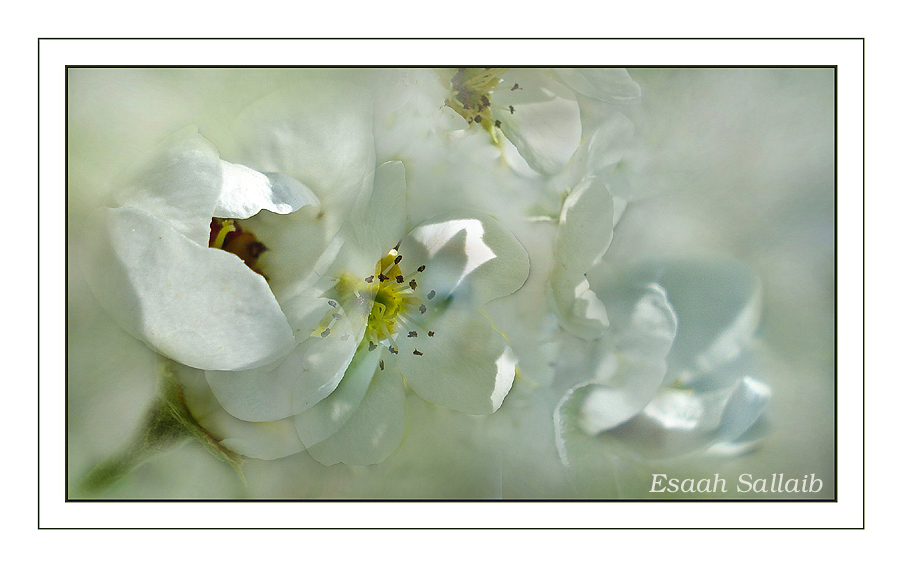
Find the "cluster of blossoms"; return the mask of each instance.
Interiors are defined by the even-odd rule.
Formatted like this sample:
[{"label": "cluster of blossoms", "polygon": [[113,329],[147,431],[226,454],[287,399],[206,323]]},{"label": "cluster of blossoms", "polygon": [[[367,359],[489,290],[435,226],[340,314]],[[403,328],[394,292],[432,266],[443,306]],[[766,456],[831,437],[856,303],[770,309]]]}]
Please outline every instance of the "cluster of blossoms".
[{"label": "cluster of blossoms", "polygon": [[743,450],[760,438],[768,387],[749,375],[744,354],[757,328],[760,290],[755,275],[737,261],[717,260],[610,263],[604,259],[621,217],[638,194],[630,185],[624,160],[633,141],[633,126],[623,109],[640,102],[640,89],[624,69],[404,69],[300,73],[296,80],[246,107],[212,138],[189,126],[173,134],[123,182],[113,204],[97,212],[95,240],[84,247],[81,263],[96,298],[121,326],[160,355],[179,386],[191,415],[223,449],[251,458],[276,459],[304,451],[324,465],[382,463],[402,443],[407,427],[407,391],[431,403],[472,415],[496,413],[519,378],[556,397],[554,412],[546,417],[563,464],[574,466],[574,445],[656,458],[709,448]]}]

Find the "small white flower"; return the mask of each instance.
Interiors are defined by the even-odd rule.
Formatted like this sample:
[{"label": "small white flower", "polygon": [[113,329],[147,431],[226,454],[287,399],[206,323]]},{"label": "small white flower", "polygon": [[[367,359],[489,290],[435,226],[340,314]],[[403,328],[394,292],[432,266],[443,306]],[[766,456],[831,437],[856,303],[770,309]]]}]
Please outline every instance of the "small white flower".
[{"label": "small white flower", "polygon": [[531,168],[544,175],[558,174],[567,166],[583,139],[594,132],[594,124],[584,124],[581,111],[598,103],[636,103],[640,97],[640,88],[630,77],[625,69],[544,69],[515,68],[511,69],[443,69],[437,70],[449,92],[445,103],[471,125],[482,127],[500,144],[499,133],[508,139]]},{"label": "small white flower", "polygon": [[565,463],[571,460],[570,442],[575,435],[603,436],[604,450],[616,452],[618,446],[628,453],[648,458],[668,457],[713,447],[736,450],[746,449],[761,437],[760,419],[771,392],[763,382],[749,375],[748,359],[743,357],[757,327],[760,306],[759,281],[747,267],[736,261],[707,260],[648,264],[617,276],[604,265],[589,273],[589,282],[600,292],[611,318],[611,328],[601,340],[588,341],[572,338],[562,350],[557,370],[559,382],[578,377],[581,382],[569,387],[554,412],[559,451]]},{"label": "small white flower", "polygon": [[[216,216],[242,220],[266,209],[282,215],[319,203],[311,191],[298,181],[276,173],[267,175],[220,159],[215,147],[192,130],[184,130],[165,142],[157,155],[134,176],[117,198],[119,206],[99,210],[96,221],[99,228],[93,242],[84,247],[85,274],[98,300],[122,327],[163,355],[187,365],[203,369],[234,370],[261,365],[283,356],[295,339],[286,317],[264,278],[254,272],[237,256],[211,246],[211,222]],[[249,252],[256,257],[263,250]]]},{"label": "small white flower", "polygon": [[534,174],[555,175],[566,168],[583,140],[590,138],[617,105],[638,103],[641,90],[624,69],[546,69],[516,68],[508,69],[430,69],[414,69],[374,74],[373,81],[377,86],[377,127],[381,132],[380,148],[389,155],[414,151],[410,141],[418,144],[435,136],[446,137],[449,132],[460,134],[463,130],[482,131],[485,138],[498,147],[506,147],[519,154]]}]

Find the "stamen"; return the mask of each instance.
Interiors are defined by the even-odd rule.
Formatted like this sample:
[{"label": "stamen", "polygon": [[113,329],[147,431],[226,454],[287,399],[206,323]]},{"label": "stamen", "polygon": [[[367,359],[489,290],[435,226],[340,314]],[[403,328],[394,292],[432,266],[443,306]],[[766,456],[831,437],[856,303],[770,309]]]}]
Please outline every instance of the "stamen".
[{"label": "stamen", "polygon": [[230,220],[224,220],[220,222],[215,219],[211,220],[211,237],[212,235],[212,231],[216,230],[218,225],[218,231],[215,236],[215,238],[209,244],[210,247],[222,249],[227,235],[237,230],[234,221]]},{"label": "stamen", "polygon": [[427,299],[431,300],[435,297],[436,293],[435,290],[431,290],[427,295]]},{"label": "stamen", "polygon": [[221,249],[238,257],[250,268],[255,272],[266,277],[257,267],[257,263],[261,255],[269,249],[251,232],[242,229],[234,219],[226,219],[212,218],[210,225],[210,235],[208,241],[208,247]]}]

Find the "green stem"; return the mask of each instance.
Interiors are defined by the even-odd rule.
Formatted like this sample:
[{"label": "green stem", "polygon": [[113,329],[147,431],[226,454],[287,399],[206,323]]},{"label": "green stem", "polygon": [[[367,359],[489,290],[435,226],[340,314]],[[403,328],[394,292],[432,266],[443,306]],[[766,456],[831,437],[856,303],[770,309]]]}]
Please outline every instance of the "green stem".
[{"label": "green stem", "polygon": [[142,427],[125,450],[101,462],[90,471],[80,484],[81,490],[88,494],[96,494],[104,491],[124,476],[154,456],[192,439],[200,441],[206,449],[219,459],[228,463],[235,471],[242,483],[247,485],[241,467],[243,460],[239,455],[225,448],[201,426],[191,414],[185,402],[183,393],[170,364],[163,363],[160,373],[160,393],[149,410]]}]

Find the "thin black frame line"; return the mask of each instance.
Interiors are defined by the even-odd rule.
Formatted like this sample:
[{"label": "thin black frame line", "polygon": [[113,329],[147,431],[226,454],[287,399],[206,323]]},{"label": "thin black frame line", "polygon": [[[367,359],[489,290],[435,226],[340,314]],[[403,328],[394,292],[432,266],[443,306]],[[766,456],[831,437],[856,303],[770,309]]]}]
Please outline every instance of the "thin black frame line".
[{"label": "thin black frame line", "polygon": [[845,41],[850,40],[864,42],[865,37],[547,37],[541,38],[517,37],[469,38],[439,37],[366,37],[361,38],[345,37],[246,37],[239,38],[231,37],[45,37],[37,40],[42,41],[149,41],[153,40],[166,41],[371,41],[464,41],[469,42],[492,41],[566,41],[570,42],[581,41]]},{"label": "thin black frame line", "polygon": [[[623,502],[627,503],[650,502],[837,502],[837,466],[838,440],[836,436],[838,417],[838,409],[835,405],[834,411],[834,499],[757,499],[753,500],[735,499],[677,499],[657,500],[649,499],[625,500],[621,499],[587,500],[562,500],[558,499],[542,500],[499,500],[505,502]],[[263,499],[216,500],[199,499],[195,502],[345,502],[377,503],[384,502],[491,502],[496,500],[410,500],[406,499],[396,500],[335,500],[319,499],[315,500]],[[84,499],[70,500],[68,496],[68,467],[65,472],[66,485],[65,490],[67,502],[169,502],[169,500],[141,499],[133,500],[111,499]],[[838,111],[838,98],[834,98],[834,148],[836,148],[838,137],[837,133],[838,125],[836,118]],[[812,66],[812,68],[834,68],[834,96],[837,97],[838,84],[836,66]],[[67,65],[65,79],[66,89],[66,114],[68,117],[68,69],[78,67]],[[66,127],[66,167],[68,172],[68,121]],[[68,425],[66,431],[66,461],[68,464]],[[835,152],[834,157],[834,174],[837,170],[837,156]],[[838,405],[835,394],[837,382],[834,378],[834,403]],[[67,180],[66,195],[66,202],[68,210],[68,182]],[[834,259],[839,255],[834,245]],[[787,66],[794,68],[809,68],[805,66]],[[718,66],[715,68],[735,68],[730,66]],[[68,404],[64,410],[68,419]],[[834,198],[838,188],[834,184]],[[772,68],[775,66],[763,66],[759,68]],[[66,380],[68,392],[68,370]],[[68,312],[65,319],[68,326]],[[65,357],[68,361],[68,347]],[[682,68],[681,66],[667,66],[669,67]],[[68,230],[68,217],[65,225]],[[65,288],[68,295],[68,282]],[[834,366],[836,366],[836,359],[834,355]],[[834,293],[834,304],[837,300]],[[757,66],[742,66],[758,68]],[[837,373],[834,367],[834,377]],[[66,271],[68,275],[68,265]]]},{"label": "thin black frame line", "polygon": [[[37,249],[36,253],[37,263],[37,350],[36,372],[37,376],[37,456],[37,512],[36,516],[38,529],[41,529],[40,520],[40,487],[41,483],[40,448],[40,398],[40,343],[40,305],[41,289],[40,266],[40,193],[40,159],[41,155],[40,148],[40,109],[41,105],[40,72],[40,39],[37,43],[37,65],[38,69],[37,78],[37,176],[36,214],[37,234]],[[65,450],[68,463],[68,431]],[[66,282],[66,291],[68,299],[68,286]],[[67,191],[67,211],[68,209],[68,189]],[[68,406],[65,410],[68,416]],[[68,358],[68,347],[66,354]]]},{"label": "thin black frame line", "polygon": [[[866,422],[864,418],[866,414],[865,407],[866,400],[865,389],[865,341],[866,326],[865,321],[866,314],[865,303],[865,257],[866,249],[865,244],[866,232],[864,228],[866,226],[865,219],[865,173],[866,169],[865,164],[866,155],[865,148],[866,139],[865,130],[866,125],[865,114],[865,45],[862,39],[862,191],[861,195],[862,201],[862,381],[861,385],[862,389],[862,530],[865,525],[865,507],[866,503],[865,492],[866,481],[865,464],[865,445],[866,437],[865,432]],[[835,298],[838,298],[838,293],[835,293]],[[835,393],[834,399],[838,398]]]},{"label": "thin black frame line", "polygon": [[[627,503],[646,502],[797,502],[837,502],[837,446],[838,442],[836,431],[838,408],[834,405],[834,490],[832,499],[779,499],[771,498],[750,500],[740,499],[669,499],[665,500],[643,499],[583,499],[565,500],[561,499],[539,500],[525,500],[503,499],[499,502],[586,502],[590,503],[607,502],[623,502]],[[402,499],[395,500],[375,499],[358,500],[354,499],[328,499],[306,500],[278,499],[264,499],[212,500],[200,499],[196,502],[343,502],[347,501],[364,503],[397,502],[493,502],[495,499],[479,500],[452,500]],[[728,66],[692,66],[692,68],[804,68],[832,68],[834,72],[834,97],[838,88],[837,65],[805,66],[801,65],[781,66]],[[66,474],[66,502],[168,502],[168,500],[144,499],[131,500],[113,499],[83,499],[69,500],[68,495],[68,468]],[[838,137],[836,116],[838,112],[838,99],[834,98],[834,148],[836,148]],[[651,68],[690,68],[678,65],[661,67],[649,66]],[[68,69],[81,67],[66,65],[66,84],[68,86]],[[837,156],[834,152],[834,174],[837,167]],[[836,359],[834,355],[834,377],[837,373]],[[66,166],[68,169],[68,138],[67,140]],[[837,195],[837,187],[834,182],[834,200]],[[236,68],[259,68],[252,66],[237,66]],[[838,253],[834,245],[834,260]],[[834,400],[835,398],[836,382],[834,378]],[[204,68],[190,66],[178,68]],[[66,382],[68,391],[68,371]],[[67,183],[67,201],[68,199],[68,181]],[[834,226],[838,220],[834,217]],[[836,344],[834,344],[834,354],[836,351]],[[68,461],[68,445],[67,446],[67,463]],[[68,442],[68,426],[66,432]],[[68,103],[68,88],[66,98]]]},{"label": "thin black frame line", "polygon": [[[418,65],[260,65],[186,64],[185,65],[159,64],[112,65],[107,64],[79,64],[75,65],[65,65],[66,69],[226,69],[380,69],[423,69],[469,67],[479,67],[487,65],[442,65],[438,66]],[[784,65],[704,65],[698,64],[676,65],[574,65],[512,65],[499,64],[486,66],[522,69],[549,68],[581,68],[596,69],[600,68],[659,69],[826,69],[835,68],[837,65],[804,65],[800,64]]]}]

